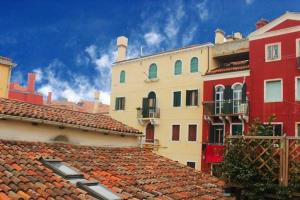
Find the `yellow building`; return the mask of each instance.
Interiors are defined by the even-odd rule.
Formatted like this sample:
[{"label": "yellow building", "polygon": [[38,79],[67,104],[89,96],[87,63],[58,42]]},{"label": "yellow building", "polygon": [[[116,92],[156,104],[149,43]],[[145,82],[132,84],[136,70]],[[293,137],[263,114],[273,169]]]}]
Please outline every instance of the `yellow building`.
[{"label": "yellow building", "polygon": [[154,151],[161,155],[199,169],[201,164],[202,116],[202,90],[203,80],[202,76],[208,69],[212,44],[209,43],[191,46],[133,59],[125,59],[128,39],[122,36],[117,39],[118,52],[117,61],[113,64],[112,69],[111,101],[110,114],[113,118],[138,129],[145,134],[144,142],[144,146],[153,147]]},{"label": "yellow building", "polygon": [[9,86],[10,82],[11,70],[15,65],[9,58],[3,57],[0,56],[0,97],[5,98],[9,97],[8,96]]}]

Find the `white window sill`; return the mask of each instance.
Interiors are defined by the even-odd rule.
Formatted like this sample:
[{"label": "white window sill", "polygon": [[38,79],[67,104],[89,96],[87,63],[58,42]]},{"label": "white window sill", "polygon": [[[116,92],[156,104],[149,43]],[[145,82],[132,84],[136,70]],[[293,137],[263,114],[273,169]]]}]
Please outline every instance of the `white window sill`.
[{"label": "white window sill", "polygon": [[281,59],[282,58],[278,58],[276,59],[265,59],[265,62],[271,62],[280,61]]},{"label": "white window sill", "polygon": [[283,102],[283,100],[264,100],[264,103],[278,103]]},{"label": "white window sill", "polygon": [[159,78],[155,78],[151,79],[145,79],[144,82],[148,83],[152,82],[156,82],[159,81]]}]

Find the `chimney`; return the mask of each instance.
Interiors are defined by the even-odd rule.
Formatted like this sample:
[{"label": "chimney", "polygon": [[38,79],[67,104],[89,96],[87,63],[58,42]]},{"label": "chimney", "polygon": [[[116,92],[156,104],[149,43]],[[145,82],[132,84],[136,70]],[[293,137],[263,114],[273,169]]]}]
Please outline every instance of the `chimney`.
[{"label": "chimney", "polygon": [[269,21],[265,19],[261,19],[257,21],[256,24],[256,30],[264,26],[269,23]]},{"label": "chimney", "polygon": [[47,100],[47,104],[50,105],[52,101],[52,92],[48,92]]},{"label": "chimney", "polygon": [[128,38],[125,37],[125,36],[121,36],[117,38],[117,57],[116,61],[118,62],[119,61],[125,60],[126,56],[126,52],[128,44]]},{"label": "chimney", "polygon": [[35,84],[36,74],[34,73],[28,73],[27,89],[28,92],[34,93],[35,91]]},{"label": "chimney", "polygon": [[100,101],[100,97],[101,93],[98,91],[96,91],[95,94],[95,99],[94,104],[93,113],[97,113],[98,109],[98,106],[100,102],[99,99]]},{"label": "chimney", "polygon": [[215,44],[220,44],[225,42],[225,36],[223,35],[225,35],[224,31],[220,29],[216,29],[215,34]]},{"label": "chimney", "polygon": [[233,38],[238,40],[243,38],[241,33],[239,32],[235,32],[233,36],[235,37]]}]

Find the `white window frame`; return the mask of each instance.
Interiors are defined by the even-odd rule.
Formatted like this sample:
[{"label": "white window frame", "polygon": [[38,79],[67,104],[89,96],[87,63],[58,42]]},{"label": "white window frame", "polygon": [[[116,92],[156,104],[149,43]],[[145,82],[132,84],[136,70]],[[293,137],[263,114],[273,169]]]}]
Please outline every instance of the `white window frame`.
[{"label": "white window frame", "polygon": [[[274,43],[266,44],[265,47],[265,62],[269,62],[281,60],[281,42],[276,42],[278,43]],[[271,46],[275,46],[273,45],[278,45],[278,58],[274,59],[268,59],[268,47]]]},{"label": "white window frame", "polygon": [[[117,103],[116,100],[118,98],[124,98],[124,102],[125,106],[124,104],[124,109],[120,109],[118,110],[114,108],[116,110],[114,111],[120,112],[124,112],[126,108],[126,97],[124,96],[118,96],[116,97],[115,98],[115,105]],[[116,105],[115,106],[116,108]]]},{"label": "white window frame", "polygon": [[232,134],[232,125],[242,125],[242,135],[244,135],[244,129],[245,127],[243,122],[232,122],[234,123],[230,123],[230,136],[234,136]]},{"label": "white window frame", "polygon": [[[277,78],[279,79],[270,79],[264,80],[264,102],[267,103],[278,102],[282,102],[283,100],[283,79]],[[272,82],[274,81],[280,81],[281,83],[281,99],[279,100],[267,100],[266,97],[266,86],[267,82]]]},{"label": "white window frame", "polygon": [[[182,125],[179,123],[172,123],[170,127],[170,131],[171,129],[170,134],[170,142],[179,143],[180,143],[182,138],[181,139],[182,135],[181,132],[182,134]],[[173,125],[179,125],[180,129],[179,127],[179,140],[177,141],[172,140],[173,132]]]},{"label": "white window frame", "polygon": [[[184,104],[186,108],[195,108],[200,107],[201,102],[200,95],[201,95],[200,88],[187,88],[185,91],[185,95],[184,93],[185,99]],[[186,101],[187,91],[191,91],[192,90],[197,90],[198,99],[196,100],[198,100],[197,105],[186,105]]]},{"label": "white window frame", "polygon": [[296,101],[300,101],[300,94],[297,95],[298,87],[297,81],[300,80],[300,76],[296,76],[298,77],[295,77],[295,99]]},{"label": "white window frame", "polygon": [[[188,123],[187,128],[187,142],[192,143],[197,143],[198,141],[198,130],[199,126],[198,123]],[[196,125],[196,140],[194,141],[189,141],[189,126],[191,125]]]},{"label": "white window frame", "polygon": [[296,57],[300,57],[300,45],[299,47],[300,43],[299,45],[300,41],[300,38],[296,39]]},{"label": "white window frame", "polygon": [[[172,95],[171,102],[171,107],[176,109],[184,107],[183,106],[183,101],[184,103],[183,98],[183,91],[181,90],[174,90],[173,92],[172,90],[171,97]],[[177,92],[181,92],[181,98],[180,96],[181,101],[181,105],[177,107],[175,107],[173,103],[174,101],[174,93]]]},{"label": "white window frame", "polygon": [[[225,144],[226,136],[226,129],[225,131],[226,126],[225,123],[212,123],[211,126],[218,125],[223,125],[223,130],[224,130],[223,134],[224,138],[223,140],[223,144]],[[219,144],[221,144],[220,142]],[[209,132],[209,134],[210,134],[210,133]]]},{"label": "white window frame", "polygon": [[[284,129],[283,122],[272,122],[269,124],[273,125],[281,125],[282,128],[281,133],[282,137],[284,134],[284,130],[283,132]],[[269,122],[265,122],[262,124],[267,125],[270,123]]]},{"label": "white window frame", "polygon": [[298,127],[296,126],[300,125],[300,122],[296,122],[295,125],[295,137],[300,137],[300,133],[298,133]]},{"label": "white window frame", "polygon": [[[233,108],[233,112],[236,113],[240,113],[241,108],[240,107],[242,102],[243,90],[243,84],[238,82],[236,83],[234,83],[231,88],[232,90],[232,96],[233,106],[232,104]],[[233,97],[236,95],[234,95],[236,91],[240,92],[238,93],[239,95],[239,99],[238,97],[237,99]],[[235,90],[235,86],[236,86],[239,85],[241,86],[241,89],[239,90]],[[237,106],[235,106],[235,102],[237,101]],[[237,112],[235,112],[235,107],[237,110]]]},{"label": "white window frame", "polygon": [[192,162],[195,163],[195,168],[193,169],[197,169],[197,162],[192,160],[187,160],[186,162],[186,166],[189,166],[187,164],[188,162]]},{"label": "white window frame", "polygon": [[[224,94],[225,86],[220,84],[219,84],[215,86],[214,85],[215,91],[214,95],[213,93],[215,101],[214,103],[215,105],[215,113],[217,114],[221,114],[222,110],[224,106]],[[222,87],[223,89],[223,91],[222,92],[218,92],[215,90],[219,87]],[[219,100],[217,100],[217,92],[220,96],[221,95],[222,98]],[[219,112],[217,112],[217,108],[219,108]]]}]

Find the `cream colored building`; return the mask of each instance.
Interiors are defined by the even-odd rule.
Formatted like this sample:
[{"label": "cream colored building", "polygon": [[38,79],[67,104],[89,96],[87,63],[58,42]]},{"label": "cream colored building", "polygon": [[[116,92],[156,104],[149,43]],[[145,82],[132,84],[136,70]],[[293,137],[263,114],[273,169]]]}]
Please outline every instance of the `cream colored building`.
[{"label": "cream colored building", "polygon": [[122,36],[117,39],[118,51],[117,61],[113,64],[112,69],[111,101],[110,114],[113,118],[138,129],[145,134],[144,142],[146,146],[151,147],[159,154],[184,164],[195,165],[195,168],[200,169],[201,162],[202,116],[202,89],[203,82],[202,75],[206,72],[211,61],[210,56],[212,44],[209,43],[191,46],[133,59],[125,59],[128,39]]},{"label": "cream colored building", "polygon": [[11,74],[12,67],[16,66],[15,65],[9,58],[3,57],[0,56],[0,97],[2,97],[7,98],[8,96],[9,87]]}]

